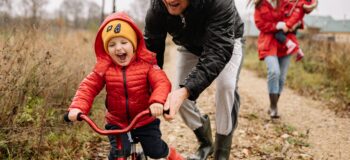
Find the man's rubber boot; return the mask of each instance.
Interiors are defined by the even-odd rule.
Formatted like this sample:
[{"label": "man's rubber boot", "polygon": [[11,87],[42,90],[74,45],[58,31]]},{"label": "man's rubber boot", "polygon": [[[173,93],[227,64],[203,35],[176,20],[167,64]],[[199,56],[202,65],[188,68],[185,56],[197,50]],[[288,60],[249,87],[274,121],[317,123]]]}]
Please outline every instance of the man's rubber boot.
[{"label": "man's rubber boot", "polygon": [[278,110],[277,103],[279,98],[279,94],[269,94],[270,100],[270,109],[268,110],[268,114],[269,114],[271,118],[279,118],[280,116],[278,114]]},{"label": "man's rubber boot", "polygon": [[223,135],[216,133],[215,140],[215,145],[214,160],[229,160],[231,147],[233,134],[232,132],[228,135]]},{"label": "man's rubber boot", "polygon": [[198,128],[195,130],[194,131],[195,134],[200,146],[199,147],[196,152],[196,154],[188,158],[188,159],[193,160],[205,160],[209,157],[208,156],[212,154],[214,149],[211,131],[211,127],[209,117],[208,115],[204,115],[201,117],[202,125],[203,123],[202,127]]},{"label": "man's rubber boot", "polygon": [[232,112],[231,113],[232,124],[232,128],[231,132],[227,135],[224,135],[216,133],[215,138],[215,143],[214,160],[229,160],[231,148],[233,133],[237,126],[238,122],[238,110],[240,106],[240,97],[237,91],[235,93],[235,101]]}]

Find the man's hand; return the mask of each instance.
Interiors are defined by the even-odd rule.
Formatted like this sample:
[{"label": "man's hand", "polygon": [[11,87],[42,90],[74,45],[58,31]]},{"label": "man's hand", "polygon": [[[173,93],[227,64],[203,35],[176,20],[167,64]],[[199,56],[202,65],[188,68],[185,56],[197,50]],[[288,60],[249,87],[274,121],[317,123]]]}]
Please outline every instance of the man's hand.
[{"label": "man's hand", "polygon": [[165,107],[161,104],[159,103],[154,103],[150,105],[150,109],[152,116],[157,117],[162,115],[163,113],[163,107]]},{"label": "man's hand", "polygon": [[189,97],[189,93],[187,89],[183,87],[183,88],[178,89],[174,91],[170,92],[168,96],[164,106],[164,110],[168,110],[169,108],[170,112],[168,116],[168,114],[164,114],[164,119],[168,121],[173,120],[180,107],[184,101],[185,100]]},{"label": "man's hand", "polygon": [[68,116],[69,120],[74,121],[78,120],[77,119],[78,112],[79,113],[83,112],[79,109],[73,108],[75,109],[72,109],[69,111]]}]

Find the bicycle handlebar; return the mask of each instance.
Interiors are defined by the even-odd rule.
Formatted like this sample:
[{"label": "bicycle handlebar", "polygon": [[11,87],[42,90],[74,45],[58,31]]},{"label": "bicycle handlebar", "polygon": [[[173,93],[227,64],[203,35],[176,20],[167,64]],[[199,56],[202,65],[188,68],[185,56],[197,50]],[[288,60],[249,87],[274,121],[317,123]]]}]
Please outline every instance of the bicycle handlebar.
[{"label": "bicycle handlebar", "polygon": [[[92,129],[96,132],[101,135],[115,135],[129,132],[135,126],[137,122],[140,118],[141,117],[146,115],[150,115],[150,110],[148,109],[144,111],[143,111],[136,115],[129,125],[125,128],[124,129],[106,130],[101,129],[96,125],[94,121],[93,121],[86,115],[82,113],[79,113],[77,116],[77,120],[79,121],[83,120],[87,122]],[[67,122],[71,122],[68,117],[68,113],[67,112],[64,116],[64,120]],[[169,114],[169,110],[165,111],[164,112],[164,113]]]}]

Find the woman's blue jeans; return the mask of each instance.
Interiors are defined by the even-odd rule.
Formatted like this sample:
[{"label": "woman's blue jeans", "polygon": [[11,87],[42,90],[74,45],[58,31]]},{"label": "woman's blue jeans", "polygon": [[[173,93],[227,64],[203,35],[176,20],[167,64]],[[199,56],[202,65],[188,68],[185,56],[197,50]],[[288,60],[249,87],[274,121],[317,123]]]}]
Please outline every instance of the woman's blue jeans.
[{"label": "woman's blue jeans", "polygon": [[267,72],[268,70],[267,76],[268,82],[267,80],[269,94],[280,94],[282,91],[286,77],[288,69],[290,62],[291,55],[287,55],[287,56],[280,57],[274,56],[266,56],[264,60],[267,66]]}]

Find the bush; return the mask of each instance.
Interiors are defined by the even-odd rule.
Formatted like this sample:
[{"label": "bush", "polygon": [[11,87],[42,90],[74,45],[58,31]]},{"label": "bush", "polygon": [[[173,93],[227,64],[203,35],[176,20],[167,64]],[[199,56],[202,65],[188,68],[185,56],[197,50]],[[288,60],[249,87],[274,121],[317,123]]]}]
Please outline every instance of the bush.
[{"label": "bush", "polygon": [[[63,122],[62,117],[75,93],[77,86],[86,74],[90,72],[95,62],[95,58],[92,46],[94,39],[94,33],[86,31],[70,30],[53,31],[52,29],[44,27],[38,28],[29,28],[17,25],[13,28],[1,28],[0,33],[0,105],[2,109],[0,111],[0,159],[62,159],[65,157],[71,159],[76,159],[71,155],[85,155],[82,149],[84,136],[78,135],[75,130],[79,131],[80,127],[75,125],[72,131],[66,131],[67,125]],[[89,140],[89,135],[84,137]]]}]

